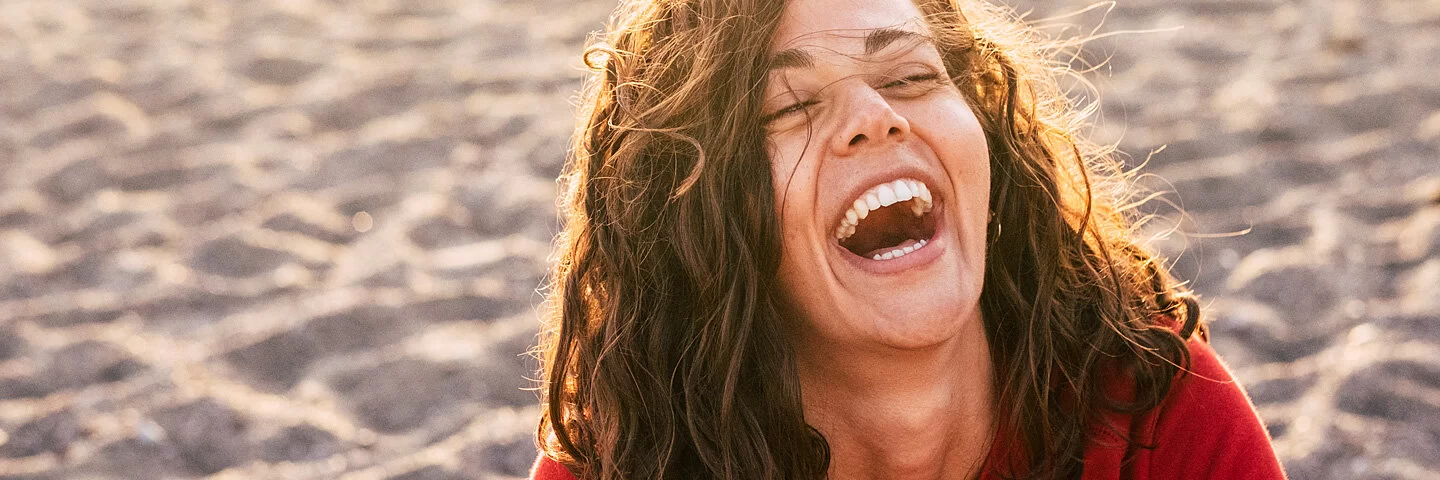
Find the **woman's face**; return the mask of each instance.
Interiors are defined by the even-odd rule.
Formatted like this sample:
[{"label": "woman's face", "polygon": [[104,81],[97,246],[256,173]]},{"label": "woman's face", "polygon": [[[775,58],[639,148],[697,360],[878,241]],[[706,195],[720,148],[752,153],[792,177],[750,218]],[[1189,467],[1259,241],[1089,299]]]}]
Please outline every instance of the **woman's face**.
[{"label": "woman's face", "polygon": [[975,116],[949,78],[917,8],[907,0],[791,0],[786,7],[770,51],[774,64],[765,89],[763,111],[783,239],[780,280],[790,314],[800,316],[801,341],[866,347],[925,348],[952,338],[968,322],[980,322],[978,303],[983,276],[990,177],[986,140]]}]

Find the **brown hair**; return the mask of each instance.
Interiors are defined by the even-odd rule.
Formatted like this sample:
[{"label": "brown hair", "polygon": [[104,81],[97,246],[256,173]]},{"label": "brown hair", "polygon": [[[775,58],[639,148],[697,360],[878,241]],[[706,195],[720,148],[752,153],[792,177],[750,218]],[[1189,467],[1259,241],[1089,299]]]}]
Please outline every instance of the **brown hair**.
[{"label": "brown hair", "polygon": [[[545,454],[566,464],[582,479],[697,478],[822,479],[830,462],[826,441],[803,417],[798,376],[778,306],[779,229],[758,97],[764,83],[769,45],[784,3],[767,0],[644,0],[624,3],[612,18],[607,38],[587,49],[585,60],[592,70],[582,94],[581,119],[563,178],[566,225],[561,235],[541,342],[545,404],[538,434]],[[1014,475],[1043,478],[1069,475],[1078,468],[1091,423],[1103,409],[1140,413],[1158,405],[1188,358],[1182,340],[1199,327],[1197,304],[1152,254],[1134,241],[1133,189],[1112,153],[1078,135],[1086,109],[1075,108],[1058,86],[1059,76],[1070,71],[1053,61],[1057,49],[1006,11],[977,2],[919,1],[947,67],[986,131],[991,161],[991,223],[981,304],[999,391],[998,417],[1026,452],[1027,465],[995,466]],[[1136,396],[1127,400],[1107,397],[1103,369],[1115,369],[1134,381]],[[1183,317],[1179,334],[1164,318]]]}]

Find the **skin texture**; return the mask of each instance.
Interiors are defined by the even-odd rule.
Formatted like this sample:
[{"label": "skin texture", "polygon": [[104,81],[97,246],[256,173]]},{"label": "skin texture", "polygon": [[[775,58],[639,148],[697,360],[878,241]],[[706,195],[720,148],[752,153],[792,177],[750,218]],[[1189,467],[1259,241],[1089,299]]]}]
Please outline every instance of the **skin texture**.
[{"label": "skin texture", "polygon": [[[977,0],[847,0],[628,0],[617,10],[606,38],[587,47],[588,75],[574,147],[563,176],[565,221],[539,350],[545,359],[546,406],[537,435],[547,454],[587,479],[688,478],[888,478],[972,477],[993,438],[1018,455],[992,472],[1015,478],[1067,478],[1080,469],[1088,439],[1087,420],[1106,411],[1147,412],[1162,403],[1187,355],[1184,339],[1202,326],[1197,302],[1133,236],[1136,196],[1122,161],[1083,137],[1086,109],[1077,109],[1057,83],[1068,74],[1053,57],[1063,53],[1005,9]],[[923,249],[888,262],[869,261],[836,246],[833,235],[847,204],[869,187],[899,177],[926,183],[937,204],[920,226],[907,221],[906,234],[933,237]],[[1133,403],[1109,397],[1108,371],[1125,371],[1136,379]],[[875,251],[902,238],[881,238],[868,224],[846,246]],[[905,215],[902,207],[876,213]]]},{"label": "skin texture", "polygon": [[[919,11],[907,1],[799,0],[788,3],[772,45],[772,54],[794,48],[808,55],[810,65],[773,70],[764,93],[772,172],[783,235],[783,253],[779,278],[794,332],[806,417],[831,442],[831,478],[936,478],[977,473],[993,434],[992,368],[979,303],[983,277],[990,177],[986,139],[977,119],[949,78],[935,47],[923,39],[901,38],[874,52],[866,52],[866,36],[875,29],[890,28],[926,35]],[[838,222],[860,192],[896,178],[915,178],[927,184],[936,197],[939,229],[934,240],[904,263],[863,259],[841,248],[832,235]]]}]

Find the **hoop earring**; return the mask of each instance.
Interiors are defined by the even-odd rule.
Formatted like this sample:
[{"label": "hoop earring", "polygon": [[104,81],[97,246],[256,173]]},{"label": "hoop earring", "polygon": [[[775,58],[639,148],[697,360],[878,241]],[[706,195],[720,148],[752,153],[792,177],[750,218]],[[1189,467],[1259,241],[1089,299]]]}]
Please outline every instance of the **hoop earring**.
[{"label": "hoop earring", "polygon": [[994,235],[990,240],[991,245],[998,240],[1003,230],[1003,222],[999,222],[995,221],[995,213],[992,209],[989,213],[989,217],[988,224],[994,225]]}]

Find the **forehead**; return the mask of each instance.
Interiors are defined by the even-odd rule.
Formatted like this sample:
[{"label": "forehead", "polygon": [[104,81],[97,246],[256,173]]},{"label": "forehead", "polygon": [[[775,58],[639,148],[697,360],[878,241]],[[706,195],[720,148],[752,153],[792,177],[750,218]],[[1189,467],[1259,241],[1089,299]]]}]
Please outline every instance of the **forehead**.
[{"label": "forehead", "polygon": [[885,28],[924,33],[920,10],[909,0],[792,0],[787,3],[771,47],[772,52],[808,46],[832,45],[837,42],[844,43],[845,39],[863,39],[869,31]]}]

